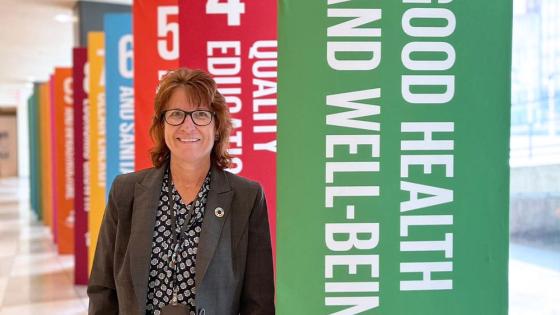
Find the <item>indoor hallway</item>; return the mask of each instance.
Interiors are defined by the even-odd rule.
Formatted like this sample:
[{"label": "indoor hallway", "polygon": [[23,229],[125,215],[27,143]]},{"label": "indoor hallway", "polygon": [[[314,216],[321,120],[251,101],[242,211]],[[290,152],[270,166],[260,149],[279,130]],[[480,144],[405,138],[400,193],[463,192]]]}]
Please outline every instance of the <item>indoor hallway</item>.
[{"label": "indoor hallway", "polygon": [[73,255],[62,256],[57,254],[49,229],[33,218],[29,206],[27,181],[16,178],[0,179],[0,315],[77,315],[87,314],[87,300],[85,286],[73,286]]}]

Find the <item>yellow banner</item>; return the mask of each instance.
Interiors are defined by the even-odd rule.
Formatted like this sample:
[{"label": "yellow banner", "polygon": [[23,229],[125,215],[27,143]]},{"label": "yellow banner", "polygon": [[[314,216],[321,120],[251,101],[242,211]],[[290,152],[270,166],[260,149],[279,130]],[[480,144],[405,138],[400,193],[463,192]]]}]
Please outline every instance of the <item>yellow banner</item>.
[{"label": "yellow banner", "polygon": [[52,187],[53,183],[52,166],[52,152],[51,115],[51,109],[50,82],[40,84],[39,108],[41,155],[41,200],[43,212],[43,223],[51,228],[52,232],[53,224],[53,210]]},{"label": "yellow banner", "polygon": [[106,148],[105,123],[106,119],[105,110],[105,63],[104,32],[89,32],[88,37],[89,84],[89,111],[88,118],[89,142],[88,140],[90,154],[89,167],[90,194],[90,206],[88,216],[89,240],[89,270],[91,270],[100,227],[105,207]]}]

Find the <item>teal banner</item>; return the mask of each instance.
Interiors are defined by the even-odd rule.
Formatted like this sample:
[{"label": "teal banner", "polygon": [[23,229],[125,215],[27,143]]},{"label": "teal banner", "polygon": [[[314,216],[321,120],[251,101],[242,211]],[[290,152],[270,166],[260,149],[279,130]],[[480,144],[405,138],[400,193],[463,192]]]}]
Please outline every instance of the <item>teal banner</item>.
[{"label": "teal banner", "polygon": [[33,89],[28,101],[28,121],[29,143],[29,167],[30,173],[29,177],[30,187],[30,207],[40,221],[42,218],[41,197],[40,199],[41,191],[41,178],[40,173],[41,169],[40,164],[40,151],[39,129],[38,125],[40,122],[38,111],[39,83],[33,83]]},{"label": "teal banner", "polygon": [[277,308],[279,314],[352,314],[507,315],[508,235],[510,89],[512,2],[508,1],[453,1],[405,0],[398,2],[336,0],[320,1],[281,0],[279,4],[278,156]]}]

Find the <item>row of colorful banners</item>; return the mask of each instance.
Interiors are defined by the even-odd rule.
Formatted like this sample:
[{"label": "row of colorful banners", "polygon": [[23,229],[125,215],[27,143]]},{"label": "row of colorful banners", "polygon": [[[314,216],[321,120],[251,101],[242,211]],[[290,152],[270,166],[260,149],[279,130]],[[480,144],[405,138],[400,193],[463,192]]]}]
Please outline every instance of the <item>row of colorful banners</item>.
[{"label": "row of colorful banners", "polygon": [[[108,193],[112,182],[117,175],[151,167],[149,152],[152,146],[148,131],[153,118],[153,102],[159,79],[168,71],[182,66],[206,70],[214,76],[232,114],[234,126],[231,136],[230,154],[234,157],[230,171],[261,182],[267,195],[272,236],[275,240],[276,75],[276,13],[274,0],[255,3],[238,3],[236,14],[231,13],[233,2],[223,3],[208,0],[208,5],[200,5],[198,1],[146,1],[134,1],[132,14],[112,13],[104,15],[103,31],[88,33],[87,47],[73,49],[73,68],[56,68],[50,82],[39,84],[29,100],[30,120],[38,123],[30,126],[32,163],[31,192],[32,208],[52,230],[61,254],[75,253],[75,279],[77,284],[86,284],[91,265]],[[190,27],[208,20],[213,20],[212,28]],[[258,24],[259,32],[251,31]]]},{"label": "row of colorful banners", "polygon": [[[507,314],[509,77],[511,42],[511,3],[432,1],[375,2],[346,0],[318,1],[282,0],[277,14],[276,1],[209,0],[205,1],[136,0],[131,14],[106,14],[103,32],[90,32],[87,47],[74,49],[73,69],[56,69],[49,83],[36,84],[30,103],[32,169],[31,189],[33,209],[51,227],[61,253],[76,253],[76,283],[85,283],[111,181],[119,174],[150,167],[148,130],[153,118],[153,101],[159,78],[169,70],[182,66],[207,70],[215,78],[235,120],[229,147],[235,163],[229,171],[257,180],[265,187],[274,246],[278,237],[277,268],[277,313],[334,314]],[[280,110],[277,117],[277,59],[280,57]],[[279,122],[278,191],[276,186],[277,118]],[[279,52],[276,43],[277,15],[279,20]],[[276,217],[276,191],[279,211]]]}]

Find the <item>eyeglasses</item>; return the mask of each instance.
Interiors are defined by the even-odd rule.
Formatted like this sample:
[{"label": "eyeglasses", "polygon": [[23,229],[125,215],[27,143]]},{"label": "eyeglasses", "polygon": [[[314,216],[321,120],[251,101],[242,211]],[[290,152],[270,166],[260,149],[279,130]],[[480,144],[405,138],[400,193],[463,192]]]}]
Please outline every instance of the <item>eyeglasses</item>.
[{"label": "eyeglasses", "polygon": [[209,125],[212,121],[213,117],[215,113],[211,111],[205,110],[185,111],[180,109],[171,109],[163,112],[164,119],[169,125],[176,126],[183,124],[187,116],[190,116],[194,124],[198,126],[204,126]]}]

